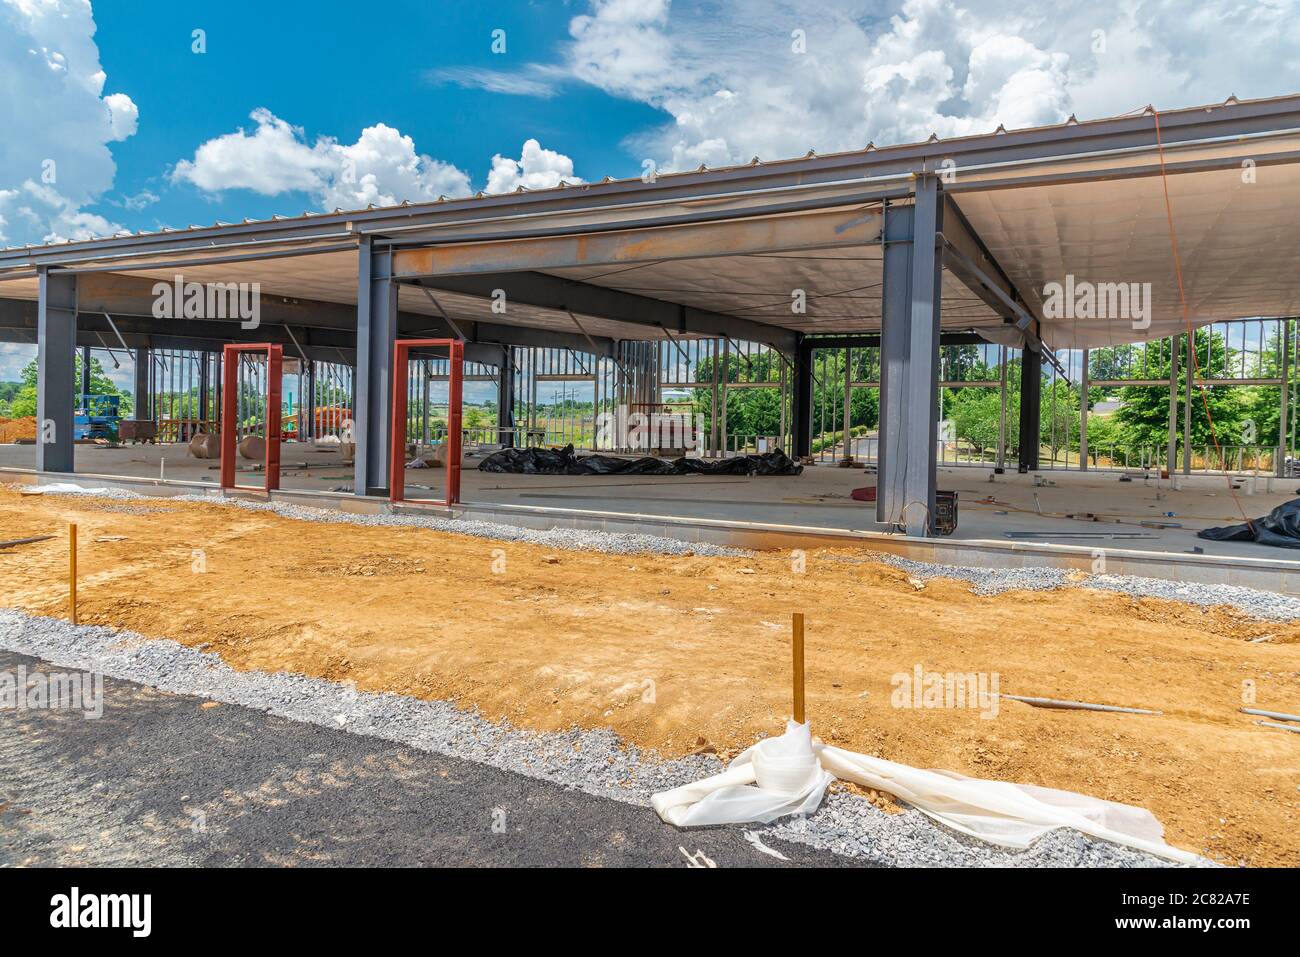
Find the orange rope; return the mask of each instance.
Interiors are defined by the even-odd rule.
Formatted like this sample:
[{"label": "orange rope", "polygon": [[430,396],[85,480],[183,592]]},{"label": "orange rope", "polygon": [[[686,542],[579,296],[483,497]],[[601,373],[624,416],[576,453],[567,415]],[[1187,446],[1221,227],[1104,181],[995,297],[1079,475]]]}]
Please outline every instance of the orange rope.
[{"label": "orange rope", "polygon": [[[1151,107],[1155,122],[1155,128],[1164,197],[1181,307],[1187,330],[1189,349],[1193,366],[1186,371],[1193,381],[1202,377],[1195,345],[1194,333],[1185,292],[1175,226],[1174,225],[1159,115],[1159,111]],[[1226,464],[1208,402],[1207,389],[1203,381],[1199,386],[1203,406],[1216,452],[1225,464],[1225,478],[1231,495],[1245,523],[1253,529],[1253,523],[1246,513],[1232,483],[1232,478],[1227,475]],[[1169,469],[1171,481],[1174,473],[1174,462],[1169,462]],[[1191,438],[1189,434],[1186,439],[1190,444]],[[1171,363],[1173,358],[1171,349]]]}]

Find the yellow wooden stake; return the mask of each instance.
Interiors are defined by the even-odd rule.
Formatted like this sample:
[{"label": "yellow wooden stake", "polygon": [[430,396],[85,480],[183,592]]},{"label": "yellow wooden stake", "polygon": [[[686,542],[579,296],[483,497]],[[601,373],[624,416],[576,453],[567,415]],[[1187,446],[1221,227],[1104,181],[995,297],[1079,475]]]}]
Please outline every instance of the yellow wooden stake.
[{"label": "yellow wooden stake", "polygon": [[804,613],[793,613],[793,717],[796,723],[805,723],[805,680],[804,657]]},{"label": "yellow wooden stake", "polygon": [[78,623],[77,610],[77,525],[69,522],[69,599],[70,619],[74,625]]}]

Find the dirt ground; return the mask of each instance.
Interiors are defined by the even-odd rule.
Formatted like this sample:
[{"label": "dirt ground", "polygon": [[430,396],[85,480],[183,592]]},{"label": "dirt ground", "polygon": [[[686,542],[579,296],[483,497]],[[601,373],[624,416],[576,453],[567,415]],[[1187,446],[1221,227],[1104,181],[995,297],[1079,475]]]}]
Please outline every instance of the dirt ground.
[{"label": "dirt ground", "polygon": [[[1251,621],[1233,612],[1078,589],[978,597],[959,581],[916,582],[858,550],[811,550],[800,573],[786,552],[739,558],[621,556],[567,551],[418,530],[307,523],[217,505],[31,497],[0,489],[0,540],[57,532],[55,540],[0,550],[0,605],[58,617],[66,615],[66,521],[80,523],[80,619],[208,648],[239,669],[286,670],[434,699],[445,698],[524,728],[609,727],[631,742],[674,756],[711,746],[725,757],[780,729],[790,709],[790,612],[807,615],[808,711],[816,733],[838,745],[909,764],[1065,789],[1150,808],[1166,826],[1169,842],[1230,863],[1300,866],[1300,736],[1261,728],[1237,710],[1250,686],[1261,709],[1300,713],[1300,626]],[[1161,709],[1162,716],[1048,711],[1003,699],[993,719],[976,709],[891,707],[892,679],[919,666],[927,672],[997,672],[1002,692]]]},{"label": "dirt ground", "polygon": [[0,444],[11,443],[21,440],[34,440],[36,436],[36,421],[34,417],[25,417],[16,419],[0,418]]}]

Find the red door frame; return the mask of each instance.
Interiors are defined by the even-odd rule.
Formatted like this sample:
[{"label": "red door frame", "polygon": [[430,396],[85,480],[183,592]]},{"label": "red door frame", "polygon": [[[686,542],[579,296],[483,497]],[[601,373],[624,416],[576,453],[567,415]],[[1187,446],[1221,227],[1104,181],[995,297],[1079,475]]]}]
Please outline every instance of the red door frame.
[{"label": "red door frame", "polygon": [[283,346],[264,342],[251,344],[225,344],[223,351],[221,428],[220,485],[222,489],[259,490],[254,486],[239,486],[235,484],[236,462],[236,429],[238,386],[238,355],[247,352],[266,352],[268,359],[268,384],[264,491],[278,490],[280,486],[280,452],[282,421],[281,402]]},{"label": "red door frame", "polygon": [[[390,502],[409,501],[450,506],[460,502],[462,444],[464,343],[457,339],[400,339],[395,342],[392,376],[392,406],[389,473]],[[409,354],[412,348],[446,347],[449,352],[449,405],[448,409],[445,500],[406,499],[404,489],[406,420],[409,377]]]}]

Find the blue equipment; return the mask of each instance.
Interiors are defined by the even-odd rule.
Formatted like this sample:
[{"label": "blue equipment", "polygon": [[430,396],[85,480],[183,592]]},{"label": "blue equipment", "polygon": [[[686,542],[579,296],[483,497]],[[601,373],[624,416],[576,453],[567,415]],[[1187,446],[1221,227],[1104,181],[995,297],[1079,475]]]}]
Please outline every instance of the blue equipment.
[{"label": "blue equipment", "polygon": [[83,394],[79,397],[80,403],[74,415],[74,441],[99,439],[117,440],[118,431],[120,395]]}]

